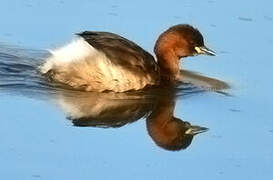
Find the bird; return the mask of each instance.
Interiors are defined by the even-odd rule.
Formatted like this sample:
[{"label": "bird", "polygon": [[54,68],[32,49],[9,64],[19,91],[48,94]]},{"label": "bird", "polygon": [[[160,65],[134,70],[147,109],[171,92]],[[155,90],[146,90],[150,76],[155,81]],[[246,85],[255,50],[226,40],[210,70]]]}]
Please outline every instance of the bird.
[{"label": "bird", "polygon": [[180,71],[179,60],[189,56],[194,56],[202,54],[213,56],[217,54],[213,51],[204,45],[204,40],[202,35],[198,29],[188,24],[179,24],[171,27],[159,35],[154,47],[154,52],[157,60],[148,52],[135,43],[119,35],[110,32],[96,31],[85,31],[76,34],[77,38],[65,46],[50,51],[50,55],[45,60],[39,67],[40,72],[51,81],[67,85],[72,88],[77,90],[103,92],[108,91],[119,92],[123,92],[142,89],[153,86],[159,86],[163,84],[176,84],[179,79]]}]

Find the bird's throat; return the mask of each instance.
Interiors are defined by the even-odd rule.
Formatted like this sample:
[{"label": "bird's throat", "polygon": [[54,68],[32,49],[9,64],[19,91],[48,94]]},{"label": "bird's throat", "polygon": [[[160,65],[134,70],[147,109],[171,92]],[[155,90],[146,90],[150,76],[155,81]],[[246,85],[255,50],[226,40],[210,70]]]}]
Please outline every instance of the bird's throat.
[{"label": "bird's throat", "polygon": [[169,59],[159,57],[158,59],[158,63],[160,68],[161,79],[172,81],[176,81],[179,75],[180,71],[179,63],[179,59],[177,58],[167,58]]}]

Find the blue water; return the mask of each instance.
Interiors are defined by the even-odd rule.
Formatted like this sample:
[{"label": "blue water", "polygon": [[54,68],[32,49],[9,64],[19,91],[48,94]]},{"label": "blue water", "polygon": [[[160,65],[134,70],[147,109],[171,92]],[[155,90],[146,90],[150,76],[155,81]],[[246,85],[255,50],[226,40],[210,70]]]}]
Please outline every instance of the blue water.
[{"label": "blue water", "polygon": [[[266,1],[210,1],[170,0],[165,2],[155,1],[86,1],[67,1],[1,0],[0,5],[0,41],[1,63],[13,58],[3,56],[3,52],[28,61],[19,65],[13,65],[15,77],[1,75],[0,85],[0,178],[5,179],[171,179],[273,179],[273,133],[272,110],[273,100],[270,93],[273,88],[271,81],[273,36],[272,38],[273,21],[272,2]],[[85,95],[60,94],[59,87],[45,83],[32,67],[46,56],[46,49],[54,48],[69,42],[74,33],[85,30],[100,30],[118,33],[134,41],[151,52],[155,41],[160,33],[170,26],[178,23],[189,23],[197,27],[204,35],[206,44],[217,52],[218,56],[214,57],[199,56],[185,59],[181,64],[183,68],[198,72],[207,76],[220,79],[229,83],[231,87],[227,92],[229,96],[217,92],[203,91],[186,86],[176,98],[163,95],[159,98],[152,98],[146,101],[138,100],[127,100],[122,108],[114,112],[127,112],[126,107],[138,106],[127,110],[149,113],[154,105],[160,105],[160,100],[166,98],[169,105],[175,104],[174,117],[198,126],[209,128],[207,132],[196,135],[186,149],[178,151],[170,151],[158,146],[147,132],[146,117],[134,122],[114,122],[113,126],[125,125],[119,128],[106,128],[105,123],[99,127],[81,127],[73,125],[73,119],[78,119],[68,110],[78,108],[78,103],[85,102]],[[22,64],[30,65],[29,70],[17,72],[22,69]],[[16,85],[2,87],[13,79]],[[110,100],[103,106],[120,102]],[[104,96],[97,101],[104,103]],[[93,108],[92,101],[87,107]],[[124,97],[114,97],[119,100]],[[99,96],[92,94],[92,98]],[[163,107],[170,107],[163,103]],[[144,103],[145,108],[140,110]]]}]

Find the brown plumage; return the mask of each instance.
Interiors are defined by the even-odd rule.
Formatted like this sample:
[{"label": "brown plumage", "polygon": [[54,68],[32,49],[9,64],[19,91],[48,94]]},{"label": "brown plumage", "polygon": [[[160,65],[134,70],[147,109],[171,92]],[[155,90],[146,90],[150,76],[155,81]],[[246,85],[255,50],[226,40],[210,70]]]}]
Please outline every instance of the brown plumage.
[{"label": "brown plumage", "polygon": [[52,80],[66,84],[76,89],[88,91],[103,91],[108,90],[118,92],[141,89],[147,86],[159,85],[161,83],[172,83],[178,80],[179,72],[179,58],[201,54],[215,55],[213,52],[204,46],[203,38],[200,32],[196,29],[189,25],[177,25],[170,28],[159,36],[154,49],[158,62],[156,62],[152,55],[133,42],[116,34],[105,32],[100,32],[86,31],[78,34],[80,39],[60,49],[52,51],[52,55],[41,67],[41,72],[50,76]]}]

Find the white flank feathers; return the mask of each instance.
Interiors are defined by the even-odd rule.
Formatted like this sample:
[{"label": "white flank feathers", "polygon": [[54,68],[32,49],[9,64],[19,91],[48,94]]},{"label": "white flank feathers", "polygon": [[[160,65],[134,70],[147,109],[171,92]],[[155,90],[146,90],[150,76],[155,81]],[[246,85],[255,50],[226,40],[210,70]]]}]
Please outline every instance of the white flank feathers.
[{"label": "white flank feathers", "polygon": [[81,37],[74,40],[70,43],[60,48],[53,50],[49,50],[51,54],[51,56],[47,59],[46,60],[45,64],[43,64],[40,68],[41,72],[44,73],[48,72],[49,70],[53,68],[53,66],[59,66],[63,64],[72,63],[70,62],[81,60],[93,54],[94,54],[98,53],[96,49],[95,49],[82,38]]}]

